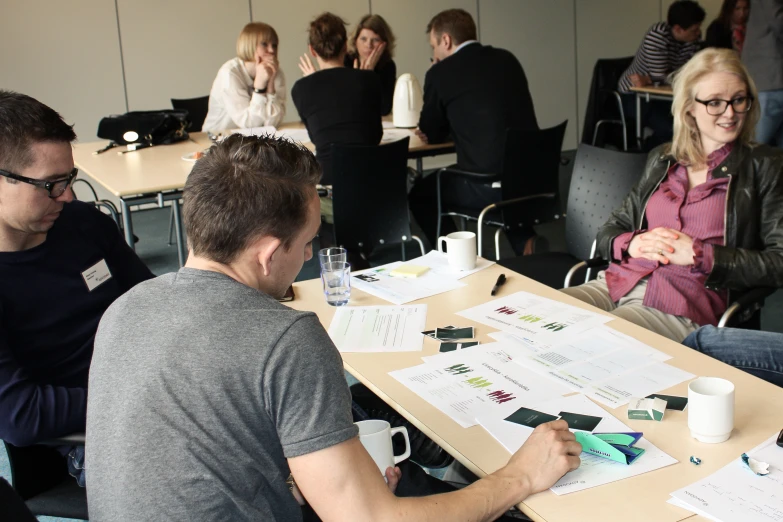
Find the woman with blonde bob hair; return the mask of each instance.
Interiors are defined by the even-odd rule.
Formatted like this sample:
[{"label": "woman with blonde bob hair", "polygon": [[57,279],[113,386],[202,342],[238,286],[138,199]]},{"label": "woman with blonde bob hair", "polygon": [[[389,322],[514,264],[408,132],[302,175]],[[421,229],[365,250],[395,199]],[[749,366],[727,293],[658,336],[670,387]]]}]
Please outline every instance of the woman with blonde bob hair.
[{"label": "woman with blonde bob hair", "polygon": [[285,77],[279,67],[277,55],[279,42],[277,33],[270,25],[260,22],[248,23],[242,30],[236,44],[237,56],[228,61],[220,68],[214,81],[210,94],[208,113],[203,126],[204,131],[219,132],[234,128],[244,128],[266,126],[277,126],[282,120],[285,114]]},{"label": "woman with blonde bob hair", "polygon": [[381,82],[382,90],[382,115],[391,113],[396,77],[396,65],[393,58],[396,39],[389,25],[379,14],[367,14],[360,19],[349,41],[349,48],[345,58],[345,66],[358,69],[374,71]]},{"label": "woman with blonde bob hair", "polygon": [[673,99],[674,141],[651,151],[643,174],[631,192],[597,234],[597,253],[611,263],[608,269],[599,273],[597,280],[562,291],[678,342],[702,325],[716,325],[729,303],[742,292],[755,287],[783,287],[783,151],[751,141],[759,114],[754,83],[734,50],[710,48],[699,52],[678,71],[673,80]]}]

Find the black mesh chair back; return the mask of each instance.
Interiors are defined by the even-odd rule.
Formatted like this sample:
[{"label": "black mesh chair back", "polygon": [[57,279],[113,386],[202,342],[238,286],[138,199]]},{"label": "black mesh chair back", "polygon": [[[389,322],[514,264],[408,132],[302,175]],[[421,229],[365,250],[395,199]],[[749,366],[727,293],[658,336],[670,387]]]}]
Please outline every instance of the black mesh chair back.
[{"label": "black mesh chair back", "polygon": [[[568,121],[551,128],[531,131],[511,129],[507,130],[501,174],[501,197],[503,201],[532,195],[551,193],[556,195],[559,191],[559,173],[563,140]],[[512,229],[523,224],[530,225],[551,220],[555,215],[560,213],[556,198],[535,199],[523,204],[501,207],[502,218],[507,230]]]},{"label": "black mesh chair back", "polygon": [[575,158],[568,199],[566,229],[566,242],[568,253],[581,260],[586,260],[593,257],[592,247],[598,231],[612,213],[623,201],[643,173],[647,157],[647,153],[629,153],[604,149],[580,143]]},{"label": "black mesh chair back", "polygon": [[2,512],[3,520],[7,522],[38,522],[35,517],[26,506],[23,499],[19,496],[5,479],[0,478],[0,514]]},{"label": "black mesh chair back", "polygon": [[171,99],[172,107],[175,109],[183,109],[188,111],[191,122],[190,128],[186,129],[190,132],[200,132],[208,112],[209,96],[186,99]]},{"label": "black mesh chair back", "polygon": [[75,480],[68,473],[65,459],[54,447],[41,445],[18,447],[4,442],[9,460],[13,487],[16,492],[25,502],[30,511],[35,515],[49,516],[87,520],[88,516],[86,490],[79,487]]},{"label": "black mesh chair back", "polygon": [[411,234],[406,185],[409,137],[391,143],[375,146],[353,145],[331,145],[331,171],[332,175],[335,243],[347,249],[349,253],[357,253],[367,260],[375,249],[387,244],[397,244],[411,239]]}]

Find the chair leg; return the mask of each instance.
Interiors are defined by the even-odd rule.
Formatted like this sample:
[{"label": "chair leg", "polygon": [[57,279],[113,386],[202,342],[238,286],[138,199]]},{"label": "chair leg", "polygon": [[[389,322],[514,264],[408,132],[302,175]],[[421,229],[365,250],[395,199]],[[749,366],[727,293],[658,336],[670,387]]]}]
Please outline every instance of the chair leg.
[{"label": "chair leg", "polygon": [[401,244],[402,262],[407,261],[406,252],[406,240],[404,237],[402,241],[401,240]]},{"label": "chair leg", "polygon": [[170,215],[169,233],[168,237],[168,241],[167,246],[172,246],[173,245],[172,241],[174,228],[174,213],[173,206]]},{"label": "chair leg", "polygon": [[425,253],[425,249],[422,241],[418,236],[414,235],[412,237],[413,241],[414,240],[418,243],[421,251],[421,255],[423,256],[427,253]]},{"label": "chair leg", "polygon": [[496,261],[499,261],[500,257],[500,233],[502,232],[502,228],[497,228],[494,239],[495,243],[495,247]]}]

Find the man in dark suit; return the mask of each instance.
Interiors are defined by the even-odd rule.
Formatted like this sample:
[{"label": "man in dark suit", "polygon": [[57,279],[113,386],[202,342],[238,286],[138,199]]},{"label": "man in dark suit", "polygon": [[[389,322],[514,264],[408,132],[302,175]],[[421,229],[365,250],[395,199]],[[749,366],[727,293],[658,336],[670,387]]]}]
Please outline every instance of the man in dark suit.
[{"label": "man in dark suit", "polygon": [[[418,134],[425,142],[436,143],[453,140],[456,146],[458,169],[500,175],[506,129],[538,130],[538,126],[526,76],[518,60],[508,51],[483,45],[477,41],[476,26],[470,14],[460,9],[450,9],[437,14],[427,26],[430,44],[433,50],[433,64],[425,77],[424,104],[420,117]],[[459,207],[479,210],[500,199],[500,189],[492,188],[491,183],[483,183],[456,176],[443,176],[441,189],[444,208]],[[437,224],[436,179],[433,174],[425,178],[416,185],[410,195],[410,205],[415,218],[430,242],[434,244]],[[445,234],[456,230],[450,219],[443,219],[441,232]]]}]

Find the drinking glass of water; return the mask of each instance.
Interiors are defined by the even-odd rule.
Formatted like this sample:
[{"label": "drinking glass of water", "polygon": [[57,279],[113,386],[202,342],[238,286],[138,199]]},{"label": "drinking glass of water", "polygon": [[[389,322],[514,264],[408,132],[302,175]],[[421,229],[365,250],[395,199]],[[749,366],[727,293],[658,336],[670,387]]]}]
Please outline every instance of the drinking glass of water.
[{"label": "drinking glass of water", "polygon": [[347,262],[347,249],[340,247],[330,247],[321,249],[318,253],[319,263],[322,268],[325,263],[343,262],[343,263]]},{"label": "drinking glass of water", "polygon": [[341,262],[326,262],[321,265],[321,277],[326,298],[328,304],[334,306],[342,306],[348,303],[351,291],[350,282],[350,264],[346,262]]}]

